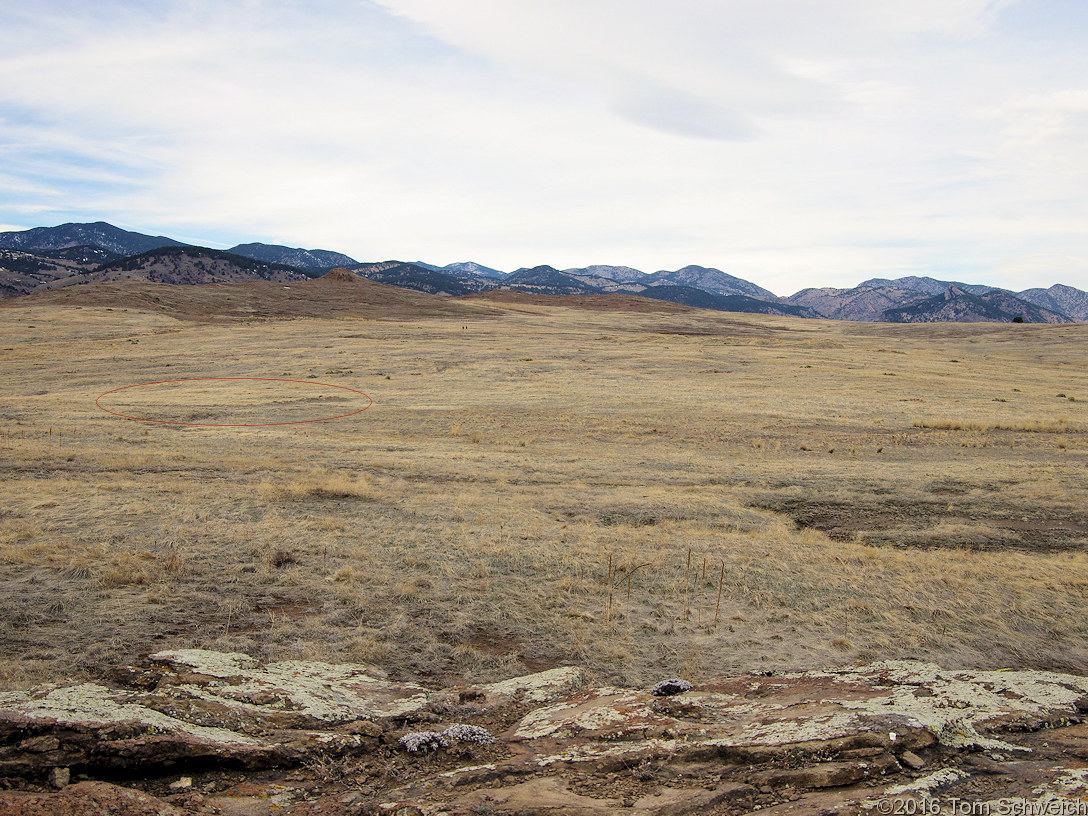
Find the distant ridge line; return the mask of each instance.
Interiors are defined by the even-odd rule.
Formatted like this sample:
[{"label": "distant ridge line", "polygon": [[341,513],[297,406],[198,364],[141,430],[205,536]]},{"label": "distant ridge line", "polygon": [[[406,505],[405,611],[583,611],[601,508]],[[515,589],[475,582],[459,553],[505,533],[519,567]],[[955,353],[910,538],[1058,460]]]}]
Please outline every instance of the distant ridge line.
[{"label": "distant ridge line", "polygon": [[497,289],[551,296],[633,295],[698,308],[812,318],[874,322],[1018,322],[1041,323],[1088,322],[1088,292],[1062,284],[1013,292],[993,286],[939,280],[931,277],[871,278],[851,288],[807,288],[784,297],[716,268],[693,265],[646,274],[632,267],[598,264],[561,270],[544,264],[507,273],[468,260],[439,266],[425,262],[386,261],[362,264],[344,253],[255,242],[239,244],[226,251],[191,245],[169,238],[125,230],[100,220],[0,233],[0,298],[10,298],[48,289],[126,279],[192,285],[259,279],[297,282],[338,267],[375,281],[425,293],[457,298]]}]

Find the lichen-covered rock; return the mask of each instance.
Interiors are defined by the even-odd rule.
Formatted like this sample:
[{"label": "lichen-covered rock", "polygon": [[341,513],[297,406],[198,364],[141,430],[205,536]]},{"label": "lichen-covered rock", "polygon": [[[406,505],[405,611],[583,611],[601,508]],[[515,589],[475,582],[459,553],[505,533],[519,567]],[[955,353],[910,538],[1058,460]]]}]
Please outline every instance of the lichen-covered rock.
[{"label": "lichen-covered rock", "polygon": [[242,654],[180,649],[151,655],[150,665],[137,671],[109,673],[118,683],[137,676],[134,688],[88,683],[44,687],[28,692],[0,693],[0,774],[38,776],[57,766],[126,770],[139,767],[149,768],[202,759],[225,760],[249,769],[292,764],[315,752],[340,753],[365,751],[382,731],[373,721],[420,712],[431,701],[431,693],[419,686],[387,682],[365,666],[292,661],[265,664]]},{"label": "lichen-covered rock", "polygon": [[[390,682],[363,666],[289,662],[266,664],[243,655],[190,650],[158,653],[150,664],[133,671],[110,673],[114,684],[76,683],[44,686],[32,691],[0,693],[0,779],[38,792],[0,793],[0,816],[110,812],[216,814],[276,803],[277,813],[343,814],[345,792],[244,772],[287,764],[330,785],[351,779],[350,804],[374,813],[550,812],[678,816],[724,807],[731,812],[809,797],[816,812],[860,812],[886,796],[999,796],[1010,786],[1056,800],[1088,797],[1088,677],[1032,671],[948,671],[927,663],[889,661],[840,669],[717,679],[669,696],[655,689],[585,687],[579,671],[565,668],[492,684],[435,691]],[[145,788],[165,799],[83,781],[53,791],[70,767],[72,782],[97,773],[123,772],[125,779],[159,776]],[[439,722],[455,715],[464,722],[403,734],[397,746],[416,757],[451,747],[433,762],[415,762],[406,775],[404,754],[390,750],[407,722]],[[217,798],[208,769],[228,769],[246,779]]]},{"label": "lichen-covered rock", "polygon": [[102,782],[82,782],[68,787],[57,793],[46,794],[23,792],[0,792],[0,816],[88,816],[99,814],[114,816],[185,816],[185,812],[158,798],[129,788]]},{"label": "lichen-covered rock", "polygon": [[528,703],[546,702],[560,697],[578,687],[583,681],[583,670],[577,667],[559,667],[490,684],[473,687],[469,692],[478,695],[480,699],[496,705],[514,701]]},{"label": "lichen-covered rock", "polygon": [[370,667],[353,664],[331,664],[315,661],[285,661],[263,664],[243,654],[191,649],[158,652],[150,660],[166,664],[167,670],[159,684],[174,684],[193,696],[244,711],[281,712],[289,719],[303,720],[312,725],[341,723],[361,719],[401,716],[420,710],[431,700],[424,687],[403,683],[393,683],[383,679]]}]

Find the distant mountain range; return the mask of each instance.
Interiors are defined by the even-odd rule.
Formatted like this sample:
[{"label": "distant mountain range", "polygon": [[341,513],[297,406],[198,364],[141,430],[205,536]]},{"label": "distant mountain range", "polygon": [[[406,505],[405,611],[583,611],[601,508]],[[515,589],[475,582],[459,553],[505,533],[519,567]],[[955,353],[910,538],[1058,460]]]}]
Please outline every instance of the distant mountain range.
[{"label": "distant mountain range", "polygon": [[0,248],[21,250],[32,253],[37,253],[82,246],[94,246],[119,255],[132,255],[165,246],[180,246],[181,242],[162,236],[152,236],[124,230],[104,222],[88,223],[69,223],[54,227],[39,227],[26,230],[0,233]]},{"label": "distant mountain range", "polygon": [[414,264],[394,261],[354,265],[347,268],[368,279],[434,294],[460,296],[495,287],[491,279],[469,274],[455,275]]},{"label": "distant mountain range", "polygon": [[346,267],[358,264],[356,260],[344,254],[325,250],[310,250],[258,243],[238,244],[231,248],[227,252],[263,262],[290,266],[310,270],[326,270],[336,267]]},{"label": "distant mountain range", "polygon": [[1046,289],[1036,288],[1025,290],[1019,293],[1018,297],[1029,302],[1067,316],[1079,322],[1088,321],[1088,293],[1070,286],[1060,284],[1056,284]]},{"label": "distant mountain range", "polygon": [[459,297],[497,290],[548,296],[632,295],[698,308],[812,318],[885,322],[1004,322],[1063,323],[1088,321],[1088,292],[1061,284],[1014,293],[996,287],[912,276],[895,279],[874,278],[848,289],[810,287],[785,298],[717,269],[691,265],[674,271],[663,270],[648,274],[629,267],[597,265],[562,270],[543,265],[507,273],[472,262],[452,263],[442,267],[423,262],[385,261],[365,264],[339,252],[257,243],[240,244],[226,251],[188,245],[170,238],[127,231],[102,221],[0,233],[0,297],[8,298],[48,289],[128,280],[187,285],[261,280],[288,283],[318,277],[336,267],[373,281],[437,295]]},{"label": "distant mountain range", "polygon": [[506,273],[472,262],[462,262],[454,263],[441,267],[418,261],[414,265],[434,271],[442,272],[455,277],[476,276],[500,280],[506,277]]},{"label": "distant mountain range", "polygon": [[822,288],[804,289],[783,300],[808,307],[828,319],[879,322],[1012,322],[1020,318],[1024,322],[1047,323],[1082,322],[1088,320],[1088,293],[1060,284],[1044,289],[1030,289],[1016,294],[991,286],[943,281],[925,277],[906,277],[893,280],[873,278],[851,289]]},{"label": "distant mountain range", "polygon": [[[232,283],[249,280],[264,280],[285,282],[305,280],[313,276],[312,272],[291,266],[263,262],[217,250],[185,245],[171,245],[127,256],[116,256],[101,263],[95,263],[97,255],[93,248],[80,247],[75,260],[0,249],[0,292],[7,298],[32,292],[78,285],[134,280],[154,283],[185,284]],[[60,251],[72,255],[70,248]]]},{"label": "distant mountain range", "polygon": [[624,266],[593,265],[588,267],[563,270],[568,274],[576,277],[583,275],[605,279],[620,283],[642,282],[646,276],[643,272],[633,268]]},{"label": "distant mountain range", "polygon": [[947,290],[903,307],[890,309],[884,312],[884,319],[891,322],[1005,322],[1010,314],[1020,318],[1022,322],[1041,323],[1067,323],[1071,320],[1064,315],[1039,307],[1004,291],[996,289],[974,294],[958,286],[949,286]]}]

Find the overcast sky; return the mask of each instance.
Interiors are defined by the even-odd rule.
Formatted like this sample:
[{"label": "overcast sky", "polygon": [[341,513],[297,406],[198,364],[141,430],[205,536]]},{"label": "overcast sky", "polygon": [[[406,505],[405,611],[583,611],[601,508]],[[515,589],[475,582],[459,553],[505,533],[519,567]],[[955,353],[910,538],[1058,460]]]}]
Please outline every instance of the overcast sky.
[{"label": "overcast sky", "polygon": [[1060,282],[1088,289],[1088,3],[1083,0],[684,0],[67,0],[0,0],[0,230],[94,220],[219,248],[253,240],[345,252],[360,260],[475,261],[507,271],[526,266],[629,265],[649,272],[695,264],[719,268],[784,295],[808,286],[851,286],[867,278],[915,274],[1022,289]]}]

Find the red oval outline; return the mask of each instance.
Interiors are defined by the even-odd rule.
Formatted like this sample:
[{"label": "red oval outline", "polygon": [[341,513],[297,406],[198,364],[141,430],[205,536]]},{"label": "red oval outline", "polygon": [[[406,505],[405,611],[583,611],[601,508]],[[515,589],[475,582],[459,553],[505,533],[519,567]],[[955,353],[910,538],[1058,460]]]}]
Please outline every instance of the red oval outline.
[{"label": "red oval outline", "polygon": [[[95,401],[95,405],[101,410],[112,415],[132,420],[164,424],[205,427],[266,427],[323,422],[352,416],[363,412],[373,405],[373,400],[365,393],[349,387],[307,380],[300,380],[277,378],[247,377],[204,377],[200,378],[186,378],[142,383],[124,386],[100,394]],[[98,403],[103,397],[122,390],[150,385],[200,381],[221,381],[223,380],[249,380],[279,382],[287,382],[335,388],[349,391],[366,397],[368,401],[367,406],[347,414],[321,418],[270,423],[240,423],[234,424],[200,423],[150,419],[122,414],[105,408]]]}]

